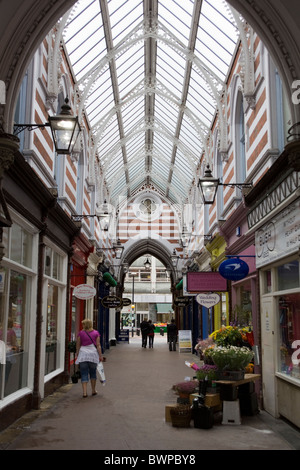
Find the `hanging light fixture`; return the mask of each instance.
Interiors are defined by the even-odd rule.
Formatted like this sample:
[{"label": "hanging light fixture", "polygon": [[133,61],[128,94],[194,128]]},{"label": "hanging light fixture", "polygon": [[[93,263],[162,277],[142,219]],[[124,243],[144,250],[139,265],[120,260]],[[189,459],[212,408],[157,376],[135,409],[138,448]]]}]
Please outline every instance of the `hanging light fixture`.
[{"label": "hanging light fixture", "polygon": [[66,98],[64,103],[61,108],[61,113],[54,116],[48,116],[48,121],[44,124],[14,124],[14,134],[17,135],[25,129],[31,131],[40,128],[50,127],[55,147],[57,154],[71,154],[76,143],[79,134],[81,130],[77,116],[73,116],[68,98]]},{"label": "hanging light fixture", "polygon": [[175,249],[174,249],[172,254],[170,258],[171,258],[171,260],[173,267],[177,268],[176,267],[178,262],[179,256],[177,254]]},{"label": "hanging light fixture", "polygon": [[71,108],[68,103],[69,101],[67,97],[64,103],[61,108],[61,112],[59,115],[48,117],[57,154],[70,154],[72,151],[76,142],[81,129],[76,115],[75,118],[72,114]]},{"label": "hanging light fixture", "polygon": [[149,259],[148,260],[148,256],[146,260],[144,263],[145,268],[148,269],[151,267],[151,263]]},{"label": "hanging light fixture", "polygon": [[120,239],[118,239],[116,243],[113,244],[113,249],[115,253],[116,257],[116,259],[121,259],[124,248],[124,247],[121,243]]},{"label": "hanging light fixture", "polygon": [[227,184],[219,182],[221,181],[217,178],[213,178],[211,170],[209,165],[207,165],[206,170],[204,174],[204,177],[199,179],[198,184],[200,188],[202,195],[204,204],[213,204],[214,202],[218,186],[223,186],[238,187],[239,189],[246,188],[252,189],[253,183],[229,183]]},{"label": "hanging light fixture", "polygon": [[200,188],[202,195],[204,204],[213,204],[215,199],[216,194],[219,183],[219,179],[215,178],[213,178],[211,170],[209,165],[207,165],[206,170],[204,174],[204,177],[199,179],[198,185]]}]

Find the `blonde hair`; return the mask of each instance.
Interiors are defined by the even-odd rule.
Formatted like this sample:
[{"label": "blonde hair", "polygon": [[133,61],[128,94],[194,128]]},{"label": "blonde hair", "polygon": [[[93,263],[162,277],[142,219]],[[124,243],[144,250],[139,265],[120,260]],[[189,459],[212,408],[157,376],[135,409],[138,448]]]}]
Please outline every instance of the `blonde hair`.
[{"label": "blonde hair", "polygon": [[93,324],[92,320],[88,319],[84,319],[82,322],[82,326],[84,330],[88,330],[93,329]]}]

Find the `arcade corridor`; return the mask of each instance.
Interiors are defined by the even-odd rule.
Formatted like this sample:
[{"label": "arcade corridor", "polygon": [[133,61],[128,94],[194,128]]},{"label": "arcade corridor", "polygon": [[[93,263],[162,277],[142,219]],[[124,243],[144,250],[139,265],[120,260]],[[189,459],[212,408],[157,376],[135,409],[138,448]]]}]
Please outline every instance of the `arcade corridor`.
[{"label": "arcade corridor", "polygon": [[[185,450],[192,456],[202,450],[300,450],[300,434],[281,420],[275,420],[263,411],[256,416],[242,417],[242,425],[220,425],[220,417],[216,416],[216,424],[209,430],[194,428],[192,421],[190,428],[173,428],[171,423],[165,421],[165,405],[176,403],[177,397],[172,389],[172,385],[188,376],[193,377],[192,370],[185,365],[185,361],[197,361],[196,357],[188,353],[169,352],[166,337],[156,334],[153,350],[141,348],[141,337],[130,338],[130,342],[119,344],[106,354],[107,360],[104,365],[108,384],[104,387],[99,383],[97,387],[98,395],[93,398],[90,393],[86,400],[81,397],[81,384],[68,385],[46,399],[41,411],[29,413],[0,435],[0,449],[15,450],[102,450],[101,457],[111,457],[110,451],[116,451],[115,456],[138,456],[145,459],[148,451],[174,451],[169,455]],[[139,453],[133,451],[146,451]]]}]

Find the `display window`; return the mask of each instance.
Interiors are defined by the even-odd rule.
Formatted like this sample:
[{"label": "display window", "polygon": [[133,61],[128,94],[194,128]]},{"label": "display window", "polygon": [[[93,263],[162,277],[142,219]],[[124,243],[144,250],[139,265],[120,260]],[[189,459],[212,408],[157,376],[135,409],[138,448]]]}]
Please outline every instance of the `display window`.
[{"label": "display window", "polygon": [[279,321],[280,339],[280,357],[279,372],[280,372],[288,376],[296,378],[300,380],[300,349],[298,350],[300,343],[300,293],[293,294],[290,294],[279,297],[278,302]]},{"label": "display window", "polygon": [[299,290],[300,284],[299,267],[299,261],[294,259],[287,259],[286,261],[276,265],[272,268],[264,271],[262,275],[264,290],[265,294],[274,296],[276,301],[278,339],[277,352],[277,372],[281,374],[281,377],[285,377],[291,379],[296,379],[300,382],[300,294]]},{"label": "display window", "polygon": [[37,251],[37,238],[33,231],[14,222],[10,229],[5,229],[3,238],[5,255],[0,270],[0,401],[26,387],[30,387],[30,378],[34,374],[29,375],[30,363],[29,365],[30,350],[33,346],[30,341],[30,326],[32,319],[31,314],[34,310],[33,305],[34,300],[32,294],[36,280],[36,264],[34,255]]},{"label": "display window", "polygon": [[44,266],[45,288],[46,289],[45,296],[47,300],[47,309],[45,317],[45,348],[44,371],[44,376],[48,376],[59,369],[63,368],[63,354],[65,313],[65,295],[66,287],[64,279],[65,274],[64,265],[66,256],[62,253],[58,252],[54,246],[45,246],[45,261]]},{"label": "display window", "polygon": [[249,281],[243,283],[235,288],[236,292],[236,303],[233,308],[233,316],[232,321],[237,325],[243,327],[252,327],[253,323],[252,312],[252,299],[251,282]]}]

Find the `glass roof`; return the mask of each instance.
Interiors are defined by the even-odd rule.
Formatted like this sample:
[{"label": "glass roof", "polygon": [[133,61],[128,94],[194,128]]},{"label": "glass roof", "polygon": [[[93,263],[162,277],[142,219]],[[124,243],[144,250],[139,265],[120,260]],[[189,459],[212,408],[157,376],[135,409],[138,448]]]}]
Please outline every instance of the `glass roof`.
[{"label": "glass roof", "polygon": [[80,0],[75,4],[65,24],[64,37],[67,50],[77,82],[77,88],[84,102],[84,108],[94,136],[95,148],[98,156],[111,203],[117,204],[119,196],[132,197],[141,186],[147,184],[152,185],[171,202],[183,204],[196,176],[196,169],[212,124],[232,59],[239,37],[239,32],[228,5],[222,0],[87,0]]}]

